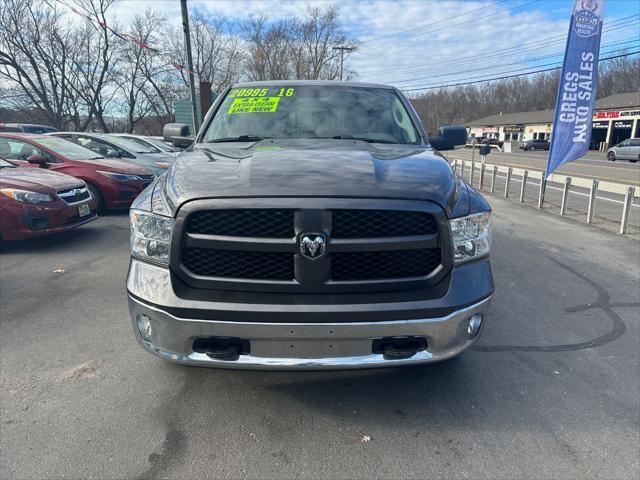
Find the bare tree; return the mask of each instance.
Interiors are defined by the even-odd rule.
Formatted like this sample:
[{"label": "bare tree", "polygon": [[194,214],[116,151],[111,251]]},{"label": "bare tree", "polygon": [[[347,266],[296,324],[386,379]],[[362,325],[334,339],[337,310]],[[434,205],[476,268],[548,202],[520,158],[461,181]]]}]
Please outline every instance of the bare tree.
[{"label": "bare tree", "polygon": [[[323,11],[317,8],[308,9],[306,17],[302,19],[296,17],[272,23],[264,16],[251,18],[243,24],[242,30],[248,49],[245,65],[245,74],[251,80],[290,79],[326,79],[333,80],[340,77],[340,55],[332,47],[340,45],[347,45],[355,48],[356,42],[345,33],[339,22],[339,11],[334,5]],[[355,74],[347,68],[343,77],[350,78]]]},{"label": "bare tree", "polygon": [[611,59],[604,62],[600,65],[600,70],[598,86],[599,97],[611,95],[617,93],[640,91],[640,57],[631,58],[627,57],[622,57]]},{"label": "bare tree", "polygon": [[[338,79],[340,75],[340,54],[333,50],[333,46],[350,46],[355,49],[355,42],[349,38],[340,26],[338,8],[330,5],[324,12],[317,8],[310,8],[302,25],[302,37],[301,42],[304,46],[307,69],[305,77],[299,78],[316,79],[327,79],[331,80]],[[343,77],[347,79],[354,75],[348,68]],[[347,53],[344,58],[349,58]]]},{"label": "bare tree", "polygon": [[32,0],[4,0],[0,5],[0,76],[13,83],[30,103],[43,113],[51,124],[59,128],[64,128],[69,117],[69,108],[74,92],[68,79],[69,59],[72,43],[68,25],[64,24],[58,13],[48,9],[42,9]]},{"label": "bare tree", "polygon": [[[195,75],[202,81],[210,82],[214,91],[219,91],[227,85],[236,81],[241,76],[240,68],[242,61],[242,52],[240,46],[240,39],[234,30],[234,25],[230,22],[223,18],[212,20],[206,17],[200,12],[196,10],[189,18]],[[169,39],[169,52],[173,63],[177,65],[185,65],[184,48],[184,41],[181,28],[169,27],[165,37]],[[184,68],[179,71],[184,84],[188,86],[188,71]]]},{"label": "bare tree", "polygon": [[163,30],[166,20],[164,15],[148,9],[143,15],[136,15],[130,26],[130,32],[131,40],[119,39],[118,46],[118,55],[114,75],[114,81],[117,86],[121,108],[127,120],[127,131],[132,133],[137,124],[149,114],[153,109],[149,101],[148,89],[153,87],[148,80],[155,68],[152,61],[154,54],[150,46],[158,43],[159,32]]},{"label": "bare tree", "polygon": [[291,78],[293,73],[289,56],[290,46],[295,40],[296,20],[281,21],[272,26],[268,26],[268,19],[265,15],[259,17],[253,17],[243,25],[244,36],[249,45],[245,66],[247,79],[257,81],[262,80]]},{"label": "bare tree", "polygon": [[[493,114],[554,109],[560,78],[560,69],[549,72],[479,84],[431,90],[416,96],[411,100],[422,120],[425,128],[429,133],[434,133],[441,124],[460,124]],[[600,65],[597,98],[601,98],[609,95],[640,90],[640,57],[622,57],[604,61]]]},{"label": "bare tree", "polygon": [[103,131],[109,131],[104,116],[115,95],[115,89],[111,87],[113,79],[113,58],[114,52],[113,35],[107,27],[106,13],[115,0],[76,0],[77,5],[93,17],[93,21],[85,21],[84,25],[75,31],[75,42],[77,48],[73,57],[73,72],[75,76],[74,87],[78,96],[84,103],[86,114],[81,122],[79,116],[74,116],[75,129],[83,132],[91,122],[94,116]]}]

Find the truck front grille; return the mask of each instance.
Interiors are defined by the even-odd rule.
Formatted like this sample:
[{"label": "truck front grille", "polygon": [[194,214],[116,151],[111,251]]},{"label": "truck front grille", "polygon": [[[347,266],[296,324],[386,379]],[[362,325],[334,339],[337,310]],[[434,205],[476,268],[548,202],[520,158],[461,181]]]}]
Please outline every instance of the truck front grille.
[{"label": "truck front grille", "polygon": [[232,209],[234,210],[203,211],[197,212],[191,215],[188,220],[187,231],[191,233],[245,237],[290,238],[294,237],[293,210],[289,209]]},{"label": "truck front grille", "polygon": [[388,210],[365,210],[339,209],[332,212],[332,238],[353,238],[386,237],[416,235],[427,235],[437,233],[437,224],[433,216],[425,212]]},{"label": "truck front grille", "polygon": [[340,253],[332,254],[331,265],[331,279],[338,281],[350,281],[379,280],[426,276],[439,266],[441,259],[440,248],[428,249]]},{"label": "truck front grille", "polygon": [[184,264],[194,274],[200,276],[221,277],[243,279],[248,279],[290,281],[294,279],[294,257],[292,253],[235,251],[194,248],[186,248],[184,258]]},{"label": "truck front grille", "polygon": [[[198,205],[208,201],[193,202],[182,209],[182,229],[178,244],[174,244],[171,265],[186,283],[198,288],[231,290],[314,293],[331,293],[418,288],[437,282],[452,264],[441,243],[449,240],[445,217],[439,207],[423,202],[414,202],[413,209],[383,208],[375,206],[388,204],[384,200],[282,199],[285,208],[223,208],[218,204],[233,204],[236,200],[212,201],[216,208],[203,208]],[[324,236],[326,243],[326,254],[310,259],[301,253],[300,238],[307,234]],[[261,204],[258,200],[236,201],[241,204]],[[343,204],[350,205],[357,204],[359,208],[341,208]],[[395,206],[409,202],[389,201]],[[262,204],[280,202],[274,198]],[[376,208],[365,208],[370,203]]]}]

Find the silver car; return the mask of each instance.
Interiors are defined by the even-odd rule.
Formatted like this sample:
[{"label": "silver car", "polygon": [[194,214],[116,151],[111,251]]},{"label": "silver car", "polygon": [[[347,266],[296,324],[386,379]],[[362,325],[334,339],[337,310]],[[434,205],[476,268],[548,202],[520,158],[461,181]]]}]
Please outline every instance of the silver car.
[{"label": "silver car", "polygon": [[78,144],[95,152],[102,156],[120,158],[145,167],[150,169],[158,176],[162,174],[168,169],[175,159],[172,155],[162,152],[152,147],[145,147],[133,141],[120,137],[106,134],[83,132],[56,132],[49,135],[61,137]]},{"label": "silver car", "polygon": [[128,140],[133,141],[142,145],[148,148],[153,148],[158,150],[166,155],[170,155],[176,157],[180,152],[179,150],[168,144],[164,142],[161,138],[157,137],[144,136],[131,134],[113,134],[112,135],[124,138]]},{"label": "silver car", "polygon": [[628,160],[634,163],[640,160],[640,138],[631,138],[621,142],[607,150],[607,160],[612,161],[619,160]]}]

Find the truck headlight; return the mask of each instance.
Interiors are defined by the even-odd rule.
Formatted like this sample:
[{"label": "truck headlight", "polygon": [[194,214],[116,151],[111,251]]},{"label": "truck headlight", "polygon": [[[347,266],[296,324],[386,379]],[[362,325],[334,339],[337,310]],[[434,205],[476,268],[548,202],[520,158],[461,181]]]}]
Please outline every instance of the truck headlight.
[{"label": "truck headlight", "polygon": [[462,263],[488,255],[491,247],[491,212],[484,212],[450,220],[450,227],[452,236],[454,259],[456,264]]},{"label": "truck headlight", "polygon": [[162,265],[168,265],[169,261],[170,244],[174,222],[173,218],[157,215],[150,212],[132,209],[130,212],[130,243],[132,255],[138,258]]}]

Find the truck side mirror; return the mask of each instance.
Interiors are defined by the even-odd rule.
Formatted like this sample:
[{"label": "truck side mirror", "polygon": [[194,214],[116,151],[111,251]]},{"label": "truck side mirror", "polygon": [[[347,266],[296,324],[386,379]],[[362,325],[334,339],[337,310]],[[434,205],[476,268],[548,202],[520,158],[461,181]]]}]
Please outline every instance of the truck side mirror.
[{"label": "truck side mirror", "polygon": [[189,125],[181,123],[170,123],[163,126],[163,140],[178,148],[183,149],[188,148],[193,142],[194,138],[191,134]]},{"label": "truck side mirror", "polygon": [[448,150],[452,150],[456,146],[465,145],[467,140],[467,129],[463,126],[441,126],[438,131],[438,136],[429,139],[429,142],[434,149],[439,151]]}]

